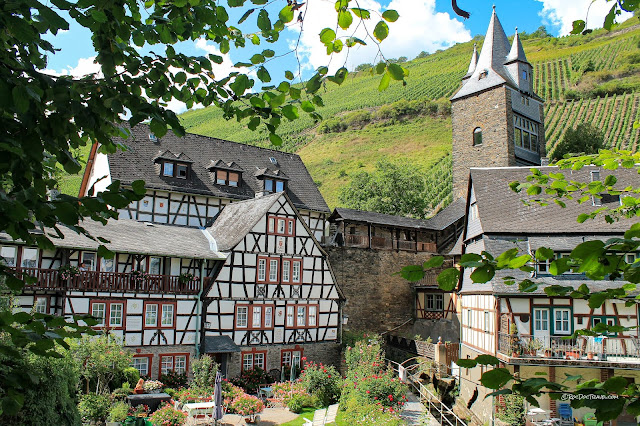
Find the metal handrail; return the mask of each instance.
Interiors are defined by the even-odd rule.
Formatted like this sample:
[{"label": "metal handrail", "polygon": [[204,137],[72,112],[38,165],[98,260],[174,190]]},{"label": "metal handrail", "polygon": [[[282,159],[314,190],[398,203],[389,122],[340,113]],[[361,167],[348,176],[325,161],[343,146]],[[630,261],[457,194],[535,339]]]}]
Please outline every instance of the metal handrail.
[{"label": "metal handrail", "polygon": [[[406,374],[407,382],[420,396],[420,398],[423,403],[426,401],[428,405],[427,409],[433,417],[434,410],[439,416],[439,420],[437,417],[441,425],[457,426],[467,426],[467,424],[461,419],[448,407],[443,403],[420,382],[415,380],[414,378],[417,373],[413,374]],[[391,364],[395,372],[399,373],[399,367],[404,367],[400,364],[392,360],[386,359],[387,363]],[[420,364],[415,364],[405,368],[405,374],[416,368]]]}]

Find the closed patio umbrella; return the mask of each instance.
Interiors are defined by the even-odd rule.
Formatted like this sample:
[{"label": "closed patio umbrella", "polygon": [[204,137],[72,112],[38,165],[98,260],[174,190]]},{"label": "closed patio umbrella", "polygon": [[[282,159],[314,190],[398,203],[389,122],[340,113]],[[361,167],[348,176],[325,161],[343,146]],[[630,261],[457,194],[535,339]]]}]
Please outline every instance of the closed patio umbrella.
[{"label": "closed patio umbrella", "polygon": [[222,394],[222,383],[221,385],[222,378],[221,373],[218,371],[216,374],[214,393],[214,400],[216,407],[215,406],[214,418],[216,422],[223,417],[222,405],[223,401]]}]

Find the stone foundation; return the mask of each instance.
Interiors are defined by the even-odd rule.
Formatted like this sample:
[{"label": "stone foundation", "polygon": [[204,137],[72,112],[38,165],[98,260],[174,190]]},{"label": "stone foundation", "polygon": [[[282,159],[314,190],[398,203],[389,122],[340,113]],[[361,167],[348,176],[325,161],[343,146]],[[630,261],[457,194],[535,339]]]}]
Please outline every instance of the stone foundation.
[{"label": "stone foundation", "polygon": [[[281,370],[281,356],[283,350],[302,350],[302,356],[307,358],[307,362],[312,362],[333,365],[337,368],[340,368],[341,353],[340,343],[325,342],[321,343],[308,343],[284,345],[252,346],[241,346],[242,352],[250,352],[255,349],[257,351],[266,351],[266,372],[274,369]],[[242,360],[242,355],[239,351],[231,355],[228,366],[228,372],[227,377],[231,378],[239,376],[241,372]]]}]

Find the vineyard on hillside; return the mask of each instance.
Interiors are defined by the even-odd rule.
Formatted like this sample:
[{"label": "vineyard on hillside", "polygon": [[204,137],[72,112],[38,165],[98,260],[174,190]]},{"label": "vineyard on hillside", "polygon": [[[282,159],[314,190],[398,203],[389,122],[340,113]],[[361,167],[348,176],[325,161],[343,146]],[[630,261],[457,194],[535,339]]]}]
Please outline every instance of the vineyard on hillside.
[{"label": "vineyard on hillside", "polygon": [[604,135],[606,147],[612,148],[638,150],[638,139],[640,135],[640,129],[634,129],[634,122],[640,119],[640,94],[635,93],[594,99],[583,99],[574,101],[547,103],[545,110],[545,135],[547,143],[547,152],[550,153],[563,136],[567,128],[574,128],[581,123],[589,123],[601,130]]},{"label": "vineyard on hillside", "polygon": [[585,71],[616,70],[620,65],[617,60],[621,54],[637,50],[640,36],[633,35],[612,39],[609,43],[575,53],[568,56],[549,61],[533,63],[534,69],[534,91],[544,99],[549,100],[553,99],[558,100],[566,90],[570,89],[583,75]]},{"label": "vineyard on hillside", "polygon": [[430,200],[430,206],[433,212],[445,207],[453,201],[452,157],[449,153],[432,166],[425,175],[427,190],[426,198]]}]

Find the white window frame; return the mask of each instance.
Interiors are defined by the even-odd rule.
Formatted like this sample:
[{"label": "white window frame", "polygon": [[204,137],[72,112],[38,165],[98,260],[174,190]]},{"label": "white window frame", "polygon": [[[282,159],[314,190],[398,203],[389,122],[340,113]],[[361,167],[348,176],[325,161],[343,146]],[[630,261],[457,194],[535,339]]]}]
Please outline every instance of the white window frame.
[{"label": "white window frame", "polygon": [[35,297],[34,306],[34,311],[37,313],[44,314],[48,314],[48,298],[44,297]]},{"label": "white window frame", "polygon": [[185,355],[175,355],[174,358],[174,369],[173,371],[179,374],[186,373],[187,369],[187,356]]},{"label": "white window frame", "polygon": [[95,252],[82,252],[81,255],[81,264],[84,264],[87,271],[96,271],[97,269],[97,253]]},{"label": "white window frame", "polygon": [[273,307],[271,306],[267,306],[265,307],[264,320],[264,327],[268,329],[272,327],[273,325]]},{"label": "white window frame", "polygon": [[[101,319],[101,323],[100,321],[96,326],[103,326],[106,324],[106,320],[105,315],[106,317],[107,304],[104,302],[95,302],[97,303],[92,303],[91,308],[91,315],[96,318]],[[96,315],[96,312],[100,312],[98,311],[102,311],[102,316]],[[103,307],[101,308],[103,309],[97,309],[95,308],[99,306]]]},{"label": "white window frame", "polygon": [[295,323],[295,316],[294,307],[295,306],[291,305],[286,307],[286,321],[287,327],[294,327]]},{"label": "white window frame", "polygon": [[[6,266],[15,267],[17,262],[18,247],[14,246],[2,246],[0,249],[0,256],[2,261]],[[13,251],[13,257],[8,256],[10,251]],[[9,261],[6,260],[9,259]]]},{"label": "white window frame", "polygon": [[263,370],[265,369],[266,360],[265,353],[259,352],[255,352],[253,358],[253,368],[259,368]]},{"label": "white window frame", "polygon": [[[24,268],[36,268],[38,267],[39,259],[39,251],[37,248],[29,247],[24,247],[22,251],[21,267]],[[27,252],[35,253],[35,257],[28,257],[26,256]],[[26,261],[33,262],[33,266],[28,266],[26,265]],[[31,265],[31,263],[27,264]]]},{"label": "white window frame", "polygon": [[[123,327],[124,307],[124,303],[110,303],[109,308],[109,327]],[[119,309],[119,315],[114,316],[114,312],[117,312]],[[114,307],[120,307],[115,309]]]},{"label": "white window frame", "polygon": [[307,325],[310,327],[316,327],[317,325],[317,307],[315,306],[308,306],[308,318]]},{"label": "white window frame", "polygon": [[[571,310],[568,308],[554,308],[553,313],[554,311],[554,334],[561,335],[571,335],[571,319],[572,321]],[[562,315],[559,319],[557,315],[562,313],[566,313],[567,318],[563,320]],[[558,324],[562,324],[566,322],[566,327],[558,327]]]},{"label": "white window frame", "polygon": [[307,311],[306,306],[297,306],[296,312],[297,311],[296,319],[296,323],[297,327],[306,327],[307,320],[306,322]]},{"label": "white window frame", "polygon": [[278,278],[278,260],[276,259],[269,259],[269,282],[277,282]]},{"label": "white window frame", "polygon": [[100,258],[100,271],[103,272],[116,272],[116,261],[115,257],[111,259]]},{"label": "white window frame", "polygon": [[283,260],[282,277],[282,282],[288,282],[290,281],[290,277],[291,261],[289,260]]},{"label": "white window frame", "polygon": [[268,233],[273,234],[275,231],[275,218],[271,217],[269,217],[268,220]]},{"label": "white window frame", "polygon": [[[157,327],[158,323],[158,303],[150,303],[145,305],[145,327]],[[149,321],[153,318],[153,322]]]},{"label": "white window frame", "polygon": [[252,321],[251,328],[261,328],[262,326],[262,306],[260,305],[254,305],[252,308]]},{"label": "white window frame", "polygon": [[242,363],[243,371],[247,371],[252,370],[254,366],[253,362],[253,353],[244,353],[243,356]]},{"label": "white window frame", "polygon": [[534,335],[535,331],[548,332],[549,330],[549,308],[534,308],[533,317],[534,315]]},{"label": "white window frame", "polygon": [[150,374],[149,362],[149,358],[145,356],[141,356],[139,357],[134,357],[132,360],[131,367],[136,368],[141,376],[149,376]]},{"label": "white window frame", "polygon": [[277,219],[278,223],[278,233],[281,234],[285,234],[286,226],[286,220],[282,218],[279,218]]},{"label": "white window frame", "polygon": [[262,282],[266,281],[266,263],[267,259],[262,258],[258,260],[258,278],[257,280]]},{"label": "white window frame", "polygon": [[[173,304],[161,304],[161,315],[160,326],[163,328],[170,328],[174,326],[174,320],[175,310]],[[170,315],[165,315],[166,312],[170,312]]]},{"label": "white window frame", "polygon": [[490,316],[488,311],[484,311],[484,332],[486,333],[490,332]]},{"label": "white window frame", "polygon": [[288,229],[287,230],[288,235],[294,236],[294,220],[289,220],[287,226]]},{"label": "white window frame", "polygon": [[165,375],[172,371],[174,371],[174,357],[169,355],[170,356],[167,356],[161,355],[161,361],[160,359],[161,365],[161,374]]},{"label": "white window frame", "polygon": [[299,260],[296,260],[292,261],[292,282],[299,283],[300,281],[300,277],[301,261]]},{"label": "white window frame", "polygon": [[247,305],[245,306],[239,306],[237,307],[236,322],[236,328],[248,328],[248,312],[249,306]]}]

